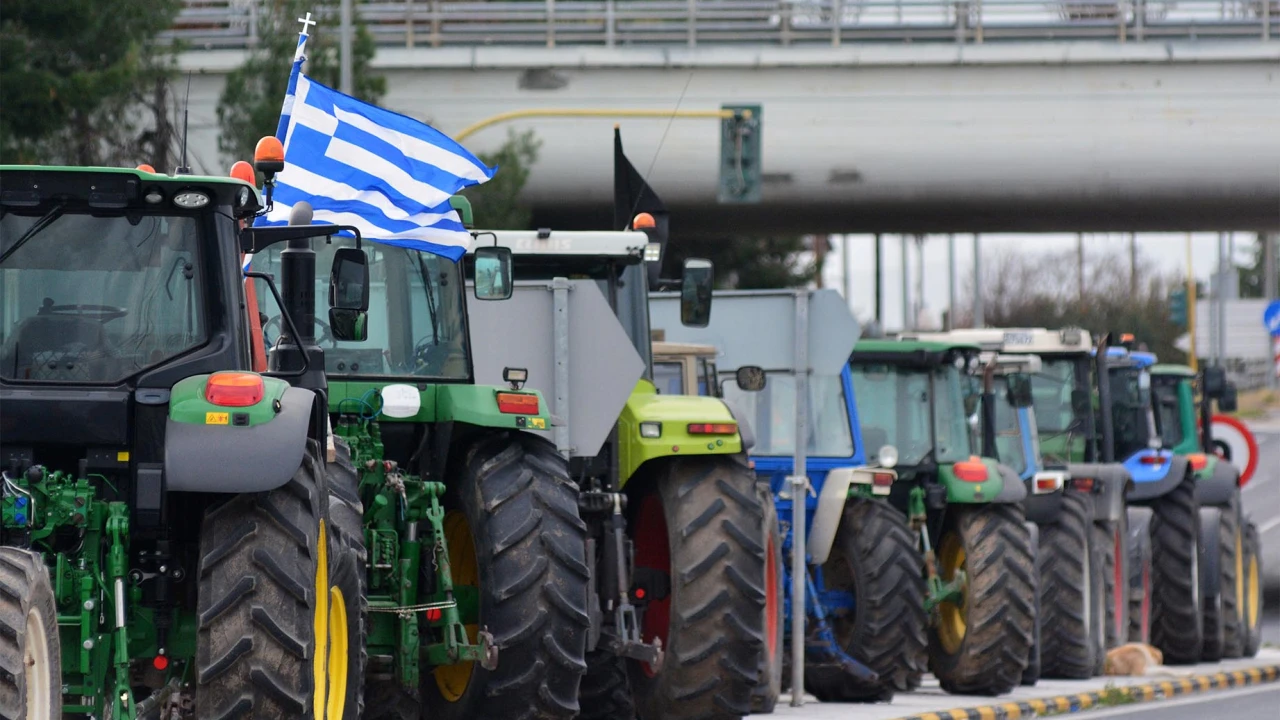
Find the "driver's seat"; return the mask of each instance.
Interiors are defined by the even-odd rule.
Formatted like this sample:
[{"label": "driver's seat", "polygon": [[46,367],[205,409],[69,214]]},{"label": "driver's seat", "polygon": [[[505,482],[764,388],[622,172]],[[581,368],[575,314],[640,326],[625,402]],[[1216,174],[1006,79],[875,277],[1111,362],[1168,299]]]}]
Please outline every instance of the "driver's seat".
[{"label": "driver's seat", "polygon": [[72,315],[61,315],[43,312],[20,321],[4,352],[4,370],[13,372],[13,379],[74,381],[96,379],[90,365],[106,356],[107,337],[102,322]]}]

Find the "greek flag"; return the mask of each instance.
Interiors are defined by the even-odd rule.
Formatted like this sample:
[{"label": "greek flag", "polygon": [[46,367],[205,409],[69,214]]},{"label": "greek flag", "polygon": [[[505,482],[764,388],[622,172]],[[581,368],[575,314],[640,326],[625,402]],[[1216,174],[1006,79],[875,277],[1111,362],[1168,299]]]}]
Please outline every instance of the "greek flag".
[{"label": "greek flag", "polygon": [[285,149],[285,169],[277,175],[273,210],[258,222],[266,226],[287,224],[293,204],[306,200],[313,206],[315,223],[354,225],[365,239],[443,256],[457,262],[471,246],[472,239],[448,200],[461,189],[488,181],[498,168],[489,168],[452,139],[420,121],[359,101],[305,77],[301,72],[306,35],[301,34],[277,133]]}]

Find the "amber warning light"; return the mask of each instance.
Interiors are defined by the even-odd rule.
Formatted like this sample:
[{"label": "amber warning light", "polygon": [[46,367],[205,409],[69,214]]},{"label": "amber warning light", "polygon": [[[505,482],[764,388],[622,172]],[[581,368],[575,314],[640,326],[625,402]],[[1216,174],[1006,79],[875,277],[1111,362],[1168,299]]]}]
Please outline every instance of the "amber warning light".
[{"label": "amber warning light", "polygon": [[254,405],[261,401],[264,395],[264,384],[261,376],[253,373],[233,372],[223,372],[211,375],[206,385],[205,400],[211,404],[224,407],[246,407]]}]

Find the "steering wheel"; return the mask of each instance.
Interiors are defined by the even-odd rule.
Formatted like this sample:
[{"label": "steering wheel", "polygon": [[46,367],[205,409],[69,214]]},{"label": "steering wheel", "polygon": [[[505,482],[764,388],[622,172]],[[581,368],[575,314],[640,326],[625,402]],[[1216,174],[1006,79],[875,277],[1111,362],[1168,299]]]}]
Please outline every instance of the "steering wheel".
[{"label": "steering wheel", "polygon": [[114,306],[87,304],[63,304],[59,305],[46,305],[41,308],[41,314],[65,315],[70,316],[79,316],[105,323],[111,320],[126,316],[129,311],[124,308]]},{"label": "steering wheel", "polygon": [[[330,348],[337,348],[337,342],[332,333],[331,327],[324,321],[317,317],[314,320],[315,324],[321,328],[323,334],[317,336],[316,340],[317,344],[323,343],[327,340]],[[269,319],[262,327],[264,347],[269,348],[274,346],[274,341],[270,341],[268,337],[268,329],[274,325],[279,326],[283,326],[282,315],[279,314]]]}]

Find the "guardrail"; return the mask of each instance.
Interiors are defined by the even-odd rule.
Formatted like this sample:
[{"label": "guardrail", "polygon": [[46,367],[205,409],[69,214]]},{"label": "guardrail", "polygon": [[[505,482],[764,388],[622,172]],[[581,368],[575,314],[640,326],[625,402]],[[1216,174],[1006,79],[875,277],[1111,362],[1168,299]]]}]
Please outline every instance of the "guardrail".
[{"label": "guardrail", "polygon": [[[1108,39],[1120,42],[1174,39],[1280,37],[1280,0],[971,0],[541,0],[478,2],[436,0],[353,0],[356,10],[380,46],[594,45],[601,46],[743,44],[788,45],[882,42],[930,42],[979,43],[997,41],[1093,40]],[[174,27],[161,37],[182,40],[189,48],[249,48],[257,41],[259,16],[266,11],[263,0],[186,0]],[[327,26],[338,23],[336,7],[324,7],[317,13]]]}]

